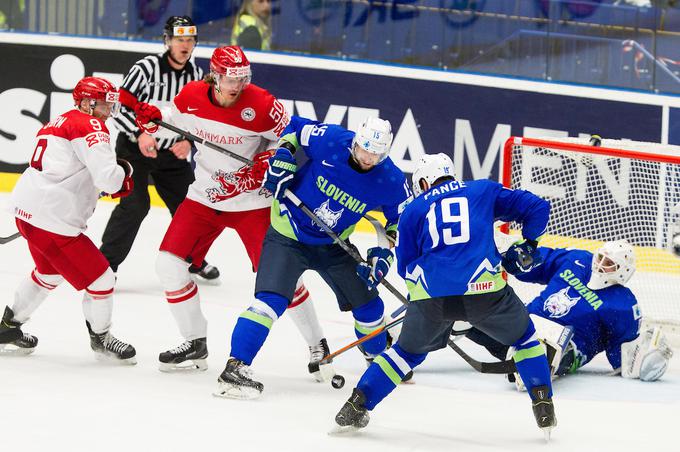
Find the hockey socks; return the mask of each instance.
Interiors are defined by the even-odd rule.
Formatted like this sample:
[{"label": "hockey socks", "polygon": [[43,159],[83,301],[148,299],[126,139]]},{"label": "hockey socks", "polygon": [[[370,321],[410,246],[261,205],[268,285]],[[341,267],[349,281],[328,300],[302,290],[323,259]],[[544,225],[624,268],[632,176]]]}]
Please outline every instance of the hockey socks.
[{"label": "hockey socks", "polygon": [[518,372],[529,394],[534,398],[532,388],[545,385],[548,389],[548,397],[552,397],[552,390],[549,365],[543,347],[537,339],[535,328],[531,319],[524,334],[513,346],[515,349],[513,359]]},{"label": "hockey socks", "polygon": [[[378,296],[366,304],[352,310],[352,313],[355,319],[355,334],[358,339],[370,334],[385,325],[384,315],[384,306],[382,301]],[[360,349],[368,359],[372,358],[385,350],[387,345],[386,333],[383,332],[361,344]]]},{"label": "hockey socks", "polygon": [[21,282],[15,293],[15,299],[12,308],[14,315],[14,320],[21,323],[25,323],[33,313],[42,303],[53,289],[57,287],[64,279],[61,275],[57,274],[51,275],[46,275],[40,274],[35,268],[30,275]]},{"label": "hockey socks", "polygon": [[258,292],[254,303],[245,311],[239,317],[231,337],[231,351],[230,356],[234,357],[249,366],[250,365],[264,343],[274,322],[284,313],[288,305],[288,300],[281,295],[269,292]]},{"label": "hockey socks", "polygon": [[413,354],[406,352],[397,344],[395,346],[377,356],[362,376],[356,387],[362,391],[366,398],[365,405],[366,409],[371,410],[393,390],[411,370],[423,362],[428,354]]}]

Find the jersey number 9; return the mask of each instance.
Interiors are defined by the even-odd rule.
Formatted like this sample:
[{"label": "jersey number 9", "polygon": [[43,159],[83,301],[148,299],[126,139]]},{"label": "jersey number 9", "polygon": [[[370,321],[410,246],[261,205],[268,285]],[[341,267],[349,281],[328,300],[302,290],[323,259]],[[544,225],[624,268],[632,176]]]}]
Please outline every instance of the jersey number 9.
[{"label": "jersey number 9", "polygon": [[[470,238],[469,211],[467,198],[461,197],[455,197],[451,198],[445,198],[440,202],[436,202],[431,205],[427,215],[428,228],[432,243],[432,248],[435,248],[442,240],[445,245],[451,245],[468,242]],[[459,234],[454,234],[453,228],[445,226],[454,224],[458,224]],[[437,207],[440,211],[441,221],[441,226],[438,228],[437,215]],[[452,213],[452,206],[457,206],[456,210],[458,214]]]}]

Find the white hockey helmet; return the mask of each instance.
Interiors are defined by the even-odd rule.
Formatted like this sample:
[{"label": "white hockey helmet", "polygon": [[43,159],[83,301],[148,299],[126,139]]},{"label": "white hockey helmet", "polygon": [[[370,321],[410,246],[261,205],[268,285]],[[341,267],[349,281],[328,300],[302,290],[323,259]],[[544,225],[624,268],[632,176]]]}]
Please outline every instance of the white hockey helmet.
[{"label": "white hockey helmet", "polygon": [[356,144],[369,153],[380,156],[378,162],[381,162],[388,156],[393,137],[391,126],[389,121],[374,117],[367,117],[357,130],[353,139],[352,148],[352,153],[354,153]]},{"label": "white hockey helmet", "polygon": [[592,271],[590,279],[587,284],[587,287],[593,290],[602,289],[616,284],[625,285],[635,272],[635,255],[632,246],[625,240],[616,240],[618,241],[606,242],[594,253],[591,266]]},{"label": "white hockey helmet", "polygon": [[430,186],[439,178],[447,176],[454,177],[454,166],[449,156],[443,153],[429,155],[425,154],[420,157],[417,167],[412,176],[412,188],[415,198],[424,192],[420,184],[421,179],[426,181]]},{"label": "white hockey helmet", "polygon": [[641,332],[638,338],[630,342],[622,343],[621,348],[622,364],[621,373],[624,378],[639,378],[640,380],[649,382],[658,380],[663,376],[667,369],[669,361],[673,354],[672,350],[668,344],[665,336],[659,326],[653,327],[650,326]]}]

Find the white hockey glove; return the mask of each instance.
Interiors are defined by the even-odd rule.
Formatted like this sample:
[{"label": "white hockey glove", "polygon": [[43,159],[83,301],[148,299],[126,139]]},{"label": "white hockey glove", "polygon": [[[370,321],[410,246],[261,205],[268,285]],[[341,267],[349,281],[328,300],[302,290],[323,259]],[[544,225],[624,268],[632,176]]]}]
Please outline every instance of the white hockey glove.
[{"label": "white hockey glove", "polygon": [[638,378],[642,381],[655,381],[662,377],[667,369],[669,361],[673,354],[672,350],[668,344],[661,328],[657,327],[649,327],[641,332],[637,339],[621,345],[622,360],[621,375],[625,378],[637,379]]}]

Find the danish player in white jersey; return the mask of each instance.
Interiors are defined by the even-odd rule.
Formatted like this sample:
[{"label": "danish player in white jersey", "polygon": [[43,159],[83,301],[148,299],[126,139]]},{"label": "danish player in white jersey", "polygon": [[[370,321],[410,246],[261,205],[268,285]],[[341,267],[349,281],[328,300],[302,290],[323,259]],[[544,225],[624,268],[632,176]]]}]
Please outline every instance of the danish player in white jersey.
[{"label": "danish player in white jersey", "polygon": [[[161,244],[156,269],[165,291],[166,298],[185,342],[175,348],[159,354],[160,370],[165,371],[187,368],[207,369],[207,322],[200,308],[198,289],[188,270],[189,264],[200,265],[213,242],[226,227],[234,229],[242,240],[252,264],[253,271],[257,271],[263,239],[270,223],[270,201],[260,189],[271,156],[279,136],[290,120],[282,104],[266,90],[250,83],[251,73],[249,62],[239,46],[225,46],[214,50],[210,63],[210,74],[207,79],[187,84],[174,99],[171,109],[162,115],[162,119],[255,162],[254,166],[247,166],[237,160],[197,143],[195,180],[189,188],[187,197],[178,209]],[[312,365],[330,352],[311,302],[305,303],[309,295],[300,278],[289,311],[310,348],[310,371],[319,382],[334,372],[328,366],[323,369]],[[151,120],[161,118],[161,112],[154,108],[136,110],[138,126],[153,134],[158,128]]]},{"label": "danish player in white jersey", "polygon": [[85,290],[82,304],[92,348],[97,355],[132,364],[136,363],[134,347],[117,339],[109,332],[112,324],[113,290],[115,279],[107,260],[89,238],[83,234],[101,191],[116,197],[126,196],[132,189],[132,168],[127,161],[116,159],[105,122],[108,117],[116,114],[120,106],[118,89],[104,78],[86,77],[79,81],[73,92],[75,108],[45,124],[37,133],[36,143],[30,164],[18,181],[12,193],[11,202],[18,229],[27,242],[29,250],[35,263],[35,268],[16,290],[14,305],[6,307],[0,326],[0,349],[6,353],[31,353],[38,342],[37,337],[22,332],[21,327],[45,299],[49,293],[65,279],[77,290]]}]

